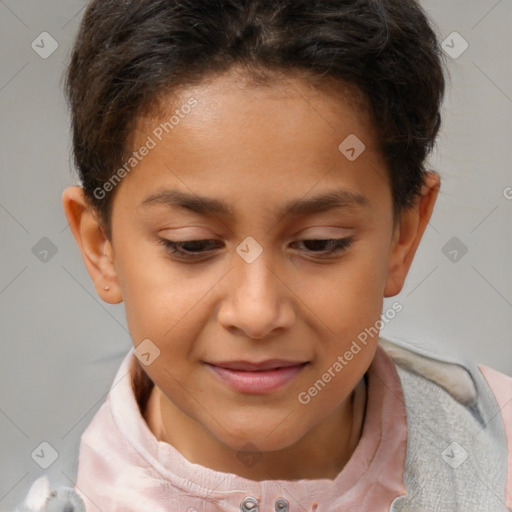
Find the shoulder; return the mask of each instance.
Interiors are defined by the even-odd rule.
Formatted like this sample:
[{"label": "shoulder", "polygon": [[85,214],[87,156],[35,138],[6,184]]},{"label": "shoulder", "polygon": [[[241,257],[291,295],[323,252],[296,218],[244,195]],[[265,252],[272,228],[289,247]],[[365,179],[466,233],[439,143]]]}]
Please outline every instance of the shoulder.
[{"label": "shoulder", "polygon": [[[442,388],[456,400],[460,403],[473,408],[479,400],[489,398],[491,394],[500,407],[500,411],[505,414],[510,414],[509,409],[512,409],[512,377],[506,375],[484,365],[480,365],[460,355],[449,354],[441,354],[431,346],[417,345],[401,338],[381,337],[378,342],[398,367],[429,380]],[[482,384],[492,392],[484,395]]]},{"label": "shoulder", "polygon": [[500,407],[502,414],[506,417],[508,421],[512,421],[512,377],[506,375],[484,365],[480,365],[479,368],[490,387]]},{"label": "shoulder", "polygon": [[481,365],[479,368],[487,382],[497,402],[499,409],[501,418],[503,422],[507,439],[508,449],[508,466],[507,489],[507,494],[506,503],[508,508],[512,509],[512,377],[503,374],[491,368]]},{"label": "shoulder", "polygon": [[460,403],[470,406],[474,405],[477,399],[477,392],[470,368],[461,361],[457,361],[441,355],[430,349],[423,346],[416,346],[401,339],[380,337],[379,343],[395,363],[399,367],[430,380],[442,388]]},{"label": "shoulder", "polygon": [[[475,363],[461,355],[453,354],[443,355],[427,344],[416,345],[403,339],[381,337],[379,343],[394,362],[401,380],[408,416],[408,431],[415,444],[421,444],[423,438],[430,438],[429,445],[436,446],[436,450],[447,463],[454,462],[449,458],[457,456],[454,446],[459,451],[461,465],[466,459],[481,469],[486,468],[487,476],[508,508],[512,508],[512,378],[491,368]],[[435,458],[435,462],[429,464],[435,466],[440,458]],[[443,442],[447,447],[442,451]],[[457,467],[458,475],[462,470]]]}]

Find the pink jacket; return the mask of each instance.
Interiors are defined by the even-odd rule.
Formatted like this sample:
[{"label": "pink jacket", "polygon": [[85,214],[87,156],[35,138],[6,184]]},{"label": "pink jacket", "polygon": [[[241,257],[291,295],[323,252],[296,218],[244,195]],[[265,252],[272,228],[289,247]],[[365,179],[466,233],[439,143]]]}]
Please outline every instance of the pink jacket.
[{"label": "pink jacket", "polygon": [[[360,441],[350,460],[334,480],[323,479],[290,481],[272,480],[259,482],[220,472],[189,462],[171,445],[158,440],[149,429],[140,409],[148,393],[147,381],[141,380],[133,348],[125,356],[106,399],[81,437],[77,479],[74,489],[65,489],[55,498],[50,510],[79,512],[79,508],[66,507],[67,499],[82,500],[87,512],[240,512],[320,512],[335,511],[354,512],[437,511],[496,512],[512,509],[512,378],[484,366],[467,368],[393,345],[382,339],[368,373],[366,416]],[[462,438],[469,454],[456,442],[448,443]],[[417,403],[410,401],[415,396],[420,397]],[[487,425],[481,425],[482,418],[487,418]],[[494,488],[486,478],[493,478]],[[461,509],[459,498],[466,504]],[[494,456],[485,450],[494,450]],[[422,492],[430,485],[428,493]],[[439,446],[431,449],[440,440]]]},{"label": "pink jacket", "polygon": [[[395,363],[380,345],[369,371],[367,411],[361,439],[351,459],[334,480],[252,481],[235,475],[220,472],[189,462],[172,446],[156,439],[148,427],[139,408],[142,392],[134,382],[135,357],[131,349],[120,367],[108,397],[82,437],[76,486],[86,505],[87,512],[148,511],[156,512],[171,511],[197,512],[208,511],[238,512],[243,511],[292,511],[323,512],[329,510],[386,512],[390,510],[394,499],[406,493],[404,478],[407,443],[407,417],[402,386]],[[508,470],[506,477],[506,506],[512,508],[512,379],[482,366],[481,371],[494,394],[499,407],[507,436]],[[419,367],[412,355],[411,365],[433,375],[435,363]],[[445,387],[461,387],[460,383],[449,382]],[[463,394],[464,390],[458,389],[453,394]],[[457,372],[450,368],[449,378]],[[444,379],[436,374],[441,385]],[[403,356],[395,353],[397,360]]]}]

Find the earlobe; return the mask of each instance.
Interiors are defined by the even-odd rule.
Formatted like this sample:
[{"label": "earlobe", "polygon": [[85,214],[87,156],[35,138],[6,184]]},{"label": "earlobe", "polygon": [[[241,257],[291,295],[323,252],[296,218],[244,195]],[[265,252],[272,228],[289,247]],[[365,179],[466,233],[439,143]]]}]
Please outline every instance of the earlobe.
[{"label": "earlobe", "polygon": [[415,254],[433,212],[434,207],[440,188],[440,177],[438,173],[431,171],[425,176],[425,183],[422,188],[421,195],[417,197],[414,205],[403,212],[392,243],[393,245],[389,260],[388,271],[384,293],[384,297],[392,297],[398,295],[402,289]]},{"label": "earlobe", "polygon": [[72,233],[81,252],[85,266],[95,286],[98,296],[104,301],[111,304],[122,302],[121,294],[114,262],[114,256],[112,244],[107,238],[91,207],[85,198],[82,187],[76,186],[70,186],[63,191],[62,202],[65,214]]}]

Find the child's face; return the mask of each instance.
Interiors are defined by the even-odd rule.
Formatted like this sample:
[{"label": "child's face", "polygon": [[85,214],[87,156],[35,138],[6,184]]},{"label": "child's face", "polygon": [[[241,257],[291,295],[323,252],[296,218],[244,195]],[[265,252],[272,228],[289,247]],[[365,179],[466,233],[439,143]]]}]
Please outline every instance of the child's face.
[{"label": "child's face", "polygon": [[[382,311],[383,297],[396,295],[400,290],[431,209],[427,208],[426,219],[415,214],[405,216],[400,230],[393,231],[391,188],[383,160],[377,149],[371,126],[350,103],[310,88],[303,82],[292,79],[270,87],[244,89],[228,74],[209,83],[187,89],[159,120],[141,122],[134,145],[135,150],[148,143],[148,134],[156,144],[117,187],[112,213],[112,242],[102,247],[113,264],[103,261],[96,270],[86,261],[102,299],[112,302],[124,301],[129,329],[135,346],[148,339],[160,350],[160,355],[144,370],[180,413],[202,425],[208,434],[230,448],[239,449],[249,441],[262,451],[275,450],[292,445],[321,423],[338,414],[373,358],[377,337],[368,337],[367,344],[349,360],[344,356],[360,333],[376,324]],[[275,359],[301,365],[267,374],[215,370],[212,365],[241,361],[256,363]],[[284,215],[283,210],[288,204],[307,202],[327,194],[348,194],[345,204]],[[161,241],[212,240],[204,245],[185,245],[189,252],[203,251],[195,259],[173,254]],[[340,144],[353,133],[367,148],[352,162],[339,149]],[[194,197],[202,213],[162,200],[172,190]],[[177,110],[183,114],[172,130],[159,140],[154,130]],[[328,255],[329,244],[303,241],[350,238],[350,246]],[[201,198],[210,198],[229,207],[230,213],[202,206]],[[318,392],[309,391],[327,371],[332,377]],[[192,96],[198,103],[192,109],[181,109]],[[355,194],[366,199],[358,203],[350,198]],[[146,201],[157,194],[160,200]]]}]

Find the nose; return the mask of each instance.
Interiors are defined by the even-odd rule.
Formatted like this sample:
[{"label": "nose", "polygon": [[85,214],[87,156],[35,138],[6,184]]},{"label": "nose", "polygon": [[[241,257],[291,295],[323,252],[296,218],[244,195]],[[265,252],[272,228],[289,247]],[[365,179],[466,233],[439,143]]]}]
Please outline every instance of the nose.
[{"label": "nose", "polygon": [[293,294],[282,271],[271,265],[270,259],[267,255],[268,251],[264,250],[257,259],[249,263],[237,255],[234,256],[234,267],[227,276],[225,294],[218,312],[218,321],[225,328],[231,331],[241,331],[245,336],[256,339],[261,339],[271,335],[274,330],[285,329],[289,328],[295,320],[295,313],[293,301]]}]

